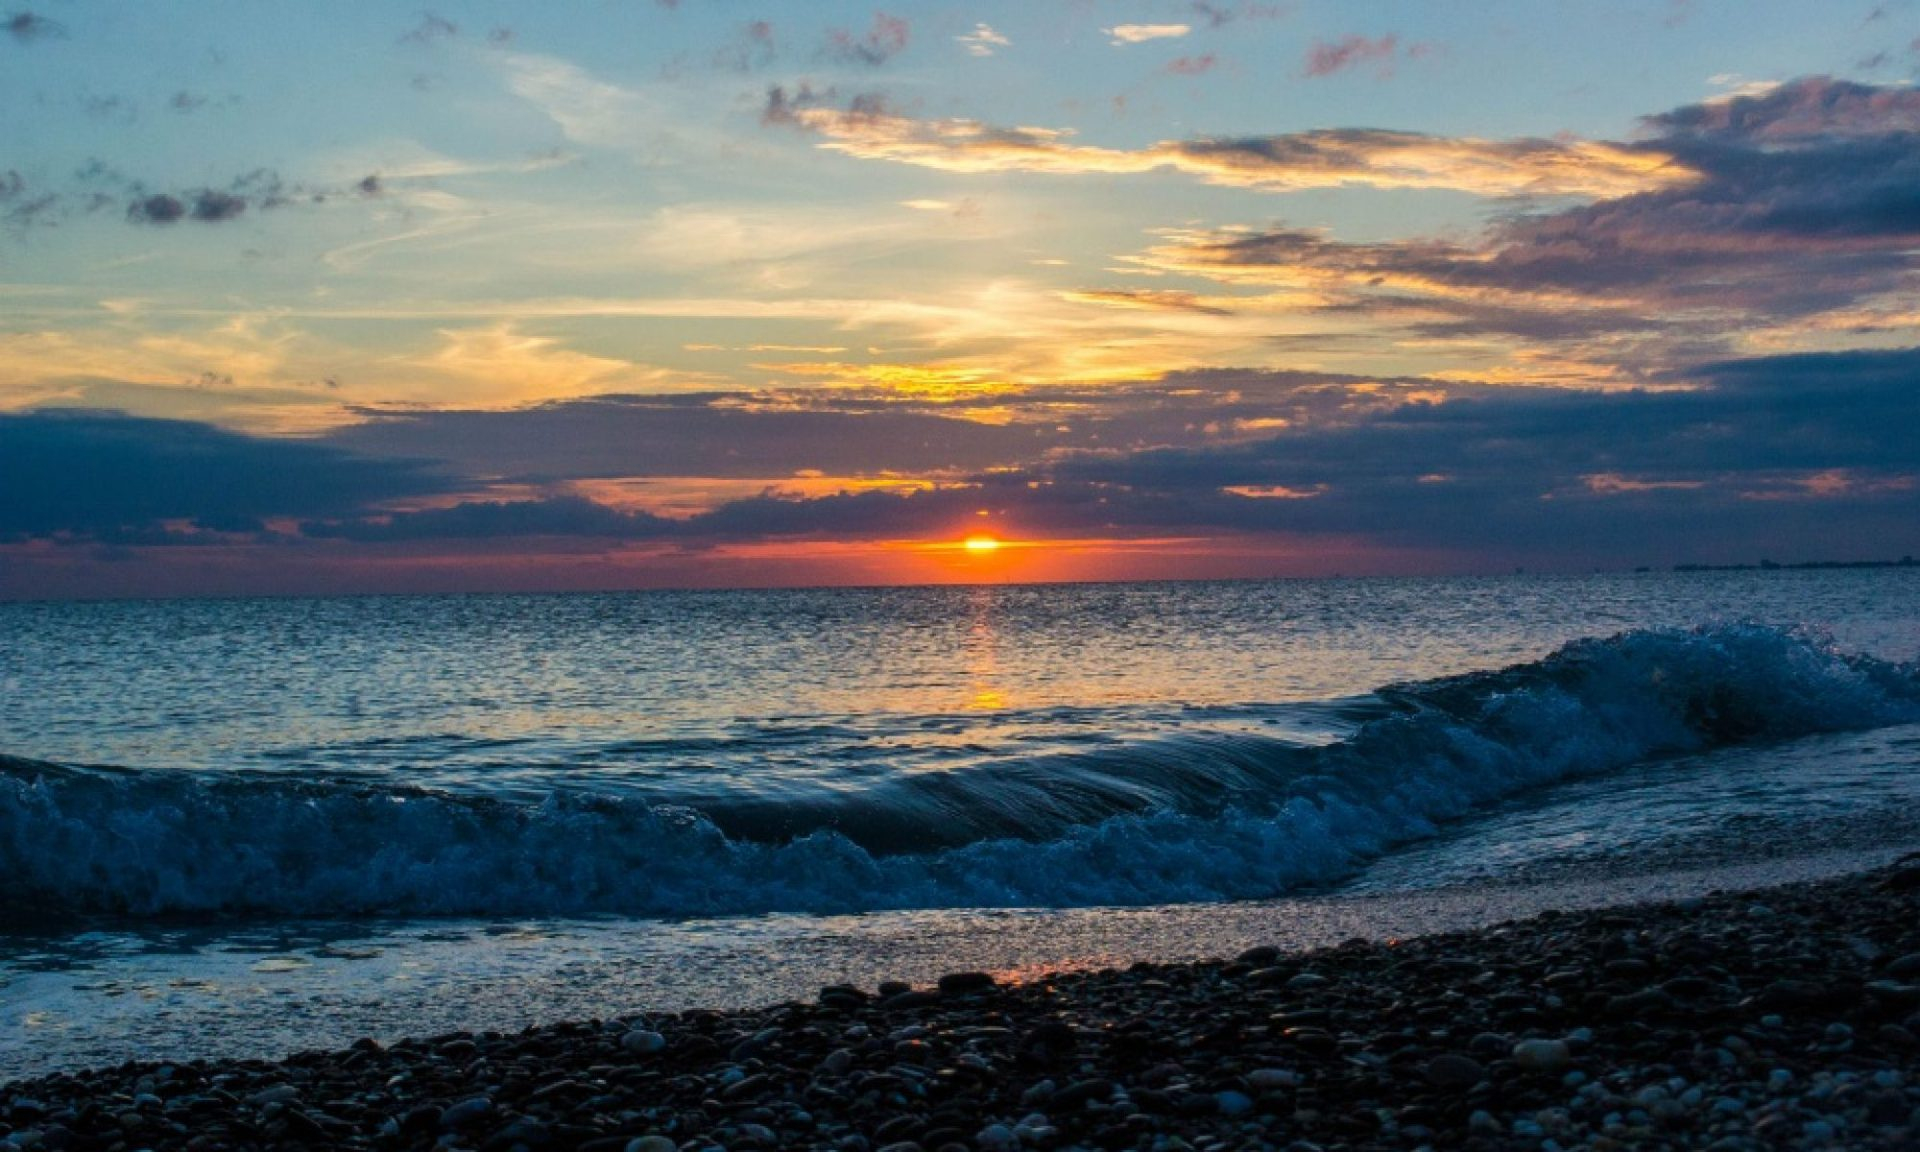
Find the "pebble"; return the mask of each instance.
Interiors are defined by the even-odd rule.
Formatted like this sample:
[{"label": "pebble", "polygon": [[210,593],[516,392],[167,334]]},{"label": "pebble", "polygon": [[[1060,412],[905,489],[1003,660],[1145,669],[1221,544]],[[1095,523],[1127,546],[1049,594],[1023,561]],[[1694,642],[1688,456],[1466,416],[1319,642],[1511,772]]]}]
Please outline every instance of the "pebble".
[{"label": "pebble", "polygon": [[1546,1039],[1528,1039],[1515,1044],[1510,1052],[1515,1064],[1524,1070],[1532,1072],[1551,1073],[1561,1071],[1571,1062],[1572,1054],[1569,1045],[1565,1041]]},{"label": "pebble", "polygon": [[636,1028],[625,1033],[621,1040],[621,1046],[628,1052],[640,1055],[648,1055],[662,1051],[667,1047],[667,1040],[662,1034],[649,1030]]},{"label": "pebble", "polygon": [[1457,1053],[1444,1053],[1429,1060],[1425,1067],[1425,1076],[1434,1085],[1445,1088],[1466,1088],[1478,1083],[1485,1076],[1485,1069],[1478,1061]]},{"label": "pebble", "polygon": [[994,988],[998,982],[992,975],[984,972],[957,972],[941,976],[938,981],[938,987],[941,992],[952,995],[974,993]]},{"label": "pebble", "polygon": [[488,1096],[476,1096],[461,1101],[447,1108],[440,1117],[441,1127],[448,1129],[460,1129],[477,1124],[491,1117],[495,1110],[494,1102]]}]

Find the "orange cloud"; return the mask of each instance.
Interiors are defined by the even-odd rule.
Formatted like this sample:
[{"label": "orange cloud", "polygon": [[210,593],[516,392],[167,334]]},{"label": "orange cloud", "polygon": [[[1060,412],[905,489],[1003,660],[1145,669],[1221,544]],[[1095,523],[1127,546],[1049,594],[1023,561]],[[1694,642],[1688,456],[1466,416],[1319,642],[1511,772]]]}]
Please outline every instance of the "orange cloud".
[{"label": "orange cloud", "polygon": [[884,160],[957,173],[1027,172],[1129,174],[1168,170],[1189,174],[1212,184],[1275,191],[1360,185],[1384,188],[1446,188],[1493,196],[1546,195],[1613,197],[1685,184],[1697,174],[1670,153],[1653,147],[1584,140],[1531,138],[1487,140],[1370,129],[1329,129],[1283,135],[1162,141],[1134,151],[1078,144],[1070,131],[1040,127],[997,127],[966,119],[918,119],[895,112],[876,96],[857,97],[846,109],[827,106],[819,95],[805,88],[791,95],[777,86],[770,93],[763,120],[802,128],[823,137],[822,147],[860,158]]}]

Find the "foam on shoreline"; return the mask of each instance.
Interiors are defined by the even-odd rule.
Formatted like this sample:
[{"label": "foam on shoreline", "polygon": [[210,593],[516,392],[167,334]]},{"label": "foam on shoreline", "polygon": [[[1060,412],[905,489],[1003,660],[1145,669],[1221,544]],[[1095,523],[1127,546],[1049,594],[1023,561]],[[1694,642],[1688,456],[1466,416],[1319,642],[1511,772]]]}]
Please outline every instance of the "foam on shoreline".
[{"label": "foam on shoreline", "polygon": [[1269,943],[1296,952],[1352,939],[1389,940],[1476,929],[1510,919],[1832,878],[1884,865],[1902,849],[1878,848],[1742,861],[1713,866],[1530,884],[1478,884],[1424,891],[1307,897],[1261,902],[1099,909],[916,911],[825,918],[784,916],[651,922],[522,920],[139,929],[101,927],[81,950],[55,939],[14,941],[13,948],[37,962],[4,961],[11,1012],[0,1022],[0,1080],[140,1058],[280,1058],[297,1049],[460,1029],[510,1031],[546,1022],[616,1011],[742,1010],[809,995],[822,984],[900,979],[923,984],[956,967],[1038,974],[1146,962],[1189,962]]}]

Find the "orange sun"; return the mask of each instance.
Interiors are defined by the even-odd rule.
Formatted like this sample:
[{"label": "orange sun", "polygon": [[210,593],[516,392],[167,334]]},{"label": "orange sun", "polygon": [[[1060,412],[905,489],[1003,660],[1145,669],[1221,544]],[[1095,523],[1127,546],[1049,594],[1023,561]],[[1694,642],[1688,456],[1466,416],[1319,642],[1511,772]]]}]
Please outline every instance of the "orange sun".
[{"label": "orange sun", "polygon": [[991,536],[981,535],[974,535],[966,538],[963,543],[964,548],[971,553],[982,554],[994,552],[1001,547],[1000,541]]}]

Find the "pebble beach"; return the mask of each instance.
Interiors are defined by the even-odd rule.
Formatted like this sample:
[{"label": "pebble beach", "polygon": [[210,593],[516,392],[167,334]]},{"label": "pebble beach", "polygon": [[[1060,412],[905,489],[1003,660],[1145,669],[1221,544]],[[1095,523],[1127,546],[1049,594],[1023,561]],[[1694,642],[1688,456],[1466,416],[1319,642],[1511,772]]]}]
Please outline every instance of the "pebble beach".
[{"label": "pebble beach", "polygon": [[1875,872],[1643,906],[1548,914],[1475,931],[1289,953],[1265,946],[1215,961],[1060,974],[953,972],[932,986],[825,987],[814,1000],[740,1012],[699,1011],[553,1024],[513,1034],[458,1033],[297,1054],[283,1061],[136,1063],[0,1086],[0,1147],[91,1150],[271,1148],[682,1150],[812,1148],[890,1152],[1040,1149],[1631,1149],[1913,1148],[1920,1139],[1920,853]]}]

